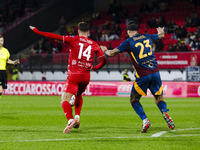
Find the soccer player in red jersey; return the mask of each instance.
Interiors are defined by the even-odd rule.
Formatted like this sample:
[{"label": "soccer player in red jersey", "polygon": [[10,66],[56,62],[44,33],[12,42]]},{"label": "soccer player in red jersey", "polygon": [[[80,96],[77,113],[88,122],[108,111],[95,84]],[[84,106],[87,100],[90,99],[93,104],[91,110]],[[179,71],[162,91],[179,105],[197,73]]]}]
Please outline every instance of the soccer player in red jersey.
[{"label": "soccer player in red jersey", "polygon": [[[106,64],[106,60],[103,52],[100,48],[97,43],[92,40],[88,38],[89,32],[89,27],[88,23],[84,22],[80,22],[78,25],[78,36],[63,36],[52,33],[39,31],[38,29],[30,25],[30,29],[34,31],[37,34],[39,34],[46,37],[51,38],[57,39],[67,43],[70,45],[70,52],[68,70],[67,72],[68,76],[66,82],[64,86],[63,91],[61,98],[61,104],[64,111],[66,117],[68,121],[68,125],[66,127],[63,132],[65,133],[69,133],[72,128],[78,128],[80,124],[80,114],[83,102],[82,95],[82,94],[85,90],[87,85],[89,84],[90,78],[90,70],[96,71],[97,70],[101,68]],[[75,96],[75,120],[72,114],[72,107],[69,102],[71,98],[74,94]],[[100,62],[97,66],[92,66],[92,62],[95,54],[95,52]]]}]

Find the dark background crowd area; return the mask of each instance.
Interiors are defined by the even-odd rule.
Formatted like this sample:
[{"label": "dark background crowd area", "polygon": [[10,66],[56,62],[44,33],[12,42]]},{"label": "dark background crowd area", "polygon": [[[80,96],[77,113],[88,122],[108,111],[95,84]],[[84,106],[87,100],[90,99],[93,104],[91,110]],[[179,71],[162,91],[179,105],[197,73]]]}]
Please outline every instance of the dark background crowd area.
[{"label": "dark background crowd area", "polygon": [[[84,16],[80,21],[85,21],[89,23],[91,31],[89,38],[93,39],[95,41],[100,45],[106,45],[109,49],[117,47],[121,42],[127,38],[127,34],[125,29],[127,23],[131,20],[138,22],[139,26],[139,33],[141,34],[145,33],[152,34],[157,34],[156,27],[165,27],[166,34],[164,39],[159,40],[154,42],[153,49],[154,52],[177,52],[200,51],[200,17],[199,19],[200,11],[200,2],[197,0],[173,1],[171,0],[161,0],[145,1],[141,4],[123,5],[120,1],[118,2],[114,1],[109,6],[108,10],[99,12],[98,11],[94,11],[88,15]],[[19,18],[24,17],[28,13],[36,11],[40,7],[37,0],[20,0],[16,1],[8,0],[0,8],[0,24],[1,30],[5,29],[8,25],[13,23]],[[63,45],[60,41],[44,38],[41,40],[36,42],[33,47],[31,51],[33,53],[46,53],[50,54],[55,53],[68,53],[69,49],[68,44],[64,43]],[[77,35],[77,24],[71,25],[69,26],[64,16],[60,16],[59,25],[57,32],[61,35]]]},{"label": "dark background crowd area", "polygon": [[38,3],[38,0],[1,0],[0,3],[1,3],[0,8],[0,32],[4,30],[9,26],[15,23],[32,12],[37,11],[37,10],[40,6],[38,5],[42,3]]}]

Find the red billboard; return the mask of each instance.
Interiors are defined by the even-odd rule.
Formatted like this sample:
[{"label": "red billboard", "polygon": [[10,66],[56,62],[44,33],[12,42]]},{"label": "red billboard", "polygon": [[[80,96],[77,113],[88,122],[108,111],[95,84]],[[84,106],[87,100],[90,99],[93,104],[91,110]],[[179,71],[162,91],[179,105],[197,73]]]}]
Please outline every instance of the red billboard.
[{"label": "red billboard", "polygon": [[200,52],[172,52],[168,53],[154,53],[156,57],[156,58],[159,68],[164,69],[185,69],[187,65],[188,66],[193,66],[200,65]]},{"label": "red billboard", "polygon": [[[4,91],[4,94],[9,95],[61,95],[64,82],[54,81],[39,82],[35,81],[11,81],[9,82],[8,83],[8,89]],[[124,96],[128,97],[130,94],[132,88],[133,82],[105,82],[101,81],[103,82],[92,82],[87,86],[86,90],[83,95],[90,96]],[[200,97],[200,82],[163,82],[163,89],[164,97]],[[149,90],[147,93],[147,97],[152,97],[152,96]]]}]

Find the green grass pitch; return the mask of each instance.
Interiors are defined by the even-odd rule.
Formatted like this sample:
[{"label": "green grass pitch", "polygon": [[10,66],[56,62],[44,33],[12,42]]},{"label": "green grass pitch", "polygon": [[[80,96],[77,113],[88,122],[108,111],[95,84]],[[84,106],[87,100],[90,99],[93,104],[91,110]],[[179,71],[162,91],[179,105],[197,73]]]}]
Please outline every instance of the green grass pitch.
[{"label": "green grass pitch", "polygon": [[17,149],[22,150],[27,150],[31,149],[38,150],[43,149],[54,150],[71,150],[75,149],[82,150],[102,150],[106,149],[111,150],[155,150],[185,150],[190,149],[195,150],[200,149],[200,98],[165,98],[169,109],[170,109],[169,114],[175,122],[176,127],[172,132],[168,127],[161,114],[154,102],[153,98],[142,98],[141,102],[148,117],[152,124],[147,133],[140,133],[141,131],[142,122],[130,105],[128,97],[83,97],[83,105],[80,122],[81,124],[79,129],[72,129],[69,134],[62,134],[63,130],[66,126],[67,122],[60,104],[60,96],[9,96],[3,95],[0,101],[0,150],[8,149],[13,150]]}]

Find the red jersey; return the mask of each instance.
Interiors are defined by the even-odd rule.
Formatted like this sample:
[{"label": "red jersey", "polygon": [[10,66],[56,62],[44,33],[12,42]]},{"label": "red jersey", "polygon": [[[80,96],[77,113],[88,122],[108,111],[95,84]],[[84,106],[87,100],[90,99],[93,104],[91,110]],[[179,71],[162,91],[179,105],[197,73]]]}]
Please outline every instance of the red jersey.
[{"label": "red jersey", "polygon": [[89,73],[92,66],[93,59],[96,52],[97,57],[101,60],[102,60],[98,65],[93,67],[93,70],[95,70],[99,69],[105,65],[105,59],[103,51],[100,48],[97,43],[87,37],[81,36],[63,36],[52,33],[39,31],[37,28],[34,28],[33,31],[38,34],[45,36],[45,37],[57,39],[70,44],[70,54],[68,66],[68,75],[71,74],[80,74]]},{"label": "red jersey", "polygon": [[104,57],[104,53],[103,52],[100,48],[97,43],[87,37],[81,36],[63,36],[63,42],[66,42],[70,44],[70,55],[68,65],[68,74],[73,73],[71,74],[89,73],[92,66],[93,59],[96,52],[97,58]]}]

